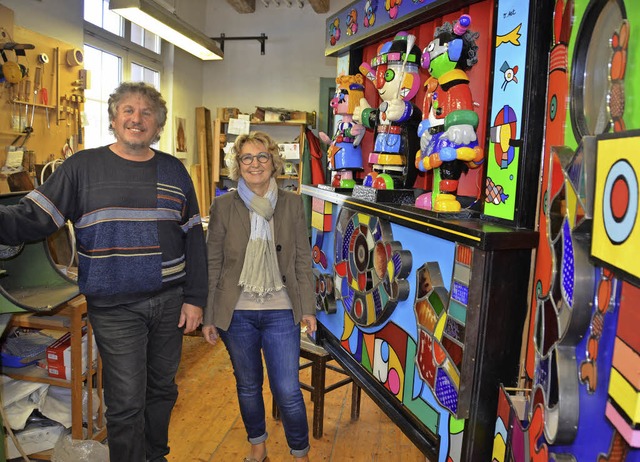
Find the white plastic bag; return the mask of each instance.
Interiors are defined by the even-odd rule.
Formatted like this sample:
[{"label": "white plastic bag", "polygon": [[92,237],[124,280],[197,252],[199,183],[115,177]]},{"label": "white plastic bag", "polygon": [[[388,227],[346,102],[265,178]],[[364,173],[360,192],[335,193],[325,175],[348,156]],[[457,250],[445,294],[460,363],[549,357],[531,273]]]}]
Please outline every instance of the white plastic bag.
[{"label": "white plastic bag", "polygon": [[109,462],[109,454],[107,446],[94,440],[76,440],[72,439],[70,434],[66,434],[61,437],[56,444],[51,458],[51,462]]}]

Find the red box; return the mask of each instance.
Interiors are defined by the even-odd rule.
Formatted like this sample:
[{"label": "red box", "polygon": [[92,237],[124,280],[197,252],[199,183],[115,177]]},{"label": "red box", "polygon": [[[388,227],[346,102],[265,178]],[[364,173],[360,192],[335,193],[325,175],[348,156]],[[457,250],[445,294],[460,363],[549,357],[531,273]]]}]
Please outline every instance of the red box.
[{"label": "red box", "polygon": [[[64,354],[65,350],[69,350],[71,345],[71,336],[68,331],[53,343],[47,347],[46,351],[47,365],[55,364],[60,365],[64,367]],[[70,363],[66,366],[70,367]]]},{"label": "red box", "polygon": [[[47,347],[46,354],[47,367],[50,377],[69,379],[71,367],[71,334],[67,332],[54,342]],[[84,333],[81,343],[81,366],[83,374],[87,369],[87,335]],[[97,359],[97,347],[95,341],[95,337],[93,337],[92,362]]]},{"label": "red box", "polygon": [[49,377],[61,379],[66,380],[71,380],[71,367],[64,367],[63,365],[49,364],[48,367],[48,373]]}]

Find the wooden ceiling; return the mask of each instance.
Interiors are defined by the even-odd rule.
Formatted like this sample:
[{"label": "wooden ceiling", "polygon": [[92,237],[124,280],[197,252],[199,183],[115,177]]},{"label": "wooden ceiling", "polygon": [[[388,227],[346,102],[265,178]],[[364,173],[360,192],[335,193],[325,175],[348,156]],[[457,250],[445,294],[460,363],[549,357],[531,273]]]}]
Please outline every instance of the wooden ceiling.
[{"label": "wooden ceiling", "polygon": [[[278,6],[282,5],[294,7],[298,7],[307,3],[312,7],[315,12],[319,14],[328,13],[330,8],[330,0],[259,0],[266,6]],[[255,13],[256,0],[226,0],[238,13]]]}]

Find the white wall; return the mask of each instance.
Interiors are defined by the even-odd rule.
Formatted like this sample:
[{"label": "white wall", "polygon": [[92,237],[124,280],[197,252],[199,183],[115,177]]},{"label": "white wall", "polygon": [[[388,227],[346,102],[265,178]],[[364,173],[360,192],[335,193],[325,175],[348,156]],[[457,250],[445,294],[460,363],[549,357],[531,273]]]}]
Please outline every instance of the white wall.
[{"label": "white wall", "polygon": [[[267,36],[265,55],[260,55],[260,44],[257,40],[235,41],[225,41],[224,61],[204,63],[204,78],[203,104],[214,111],[219,107],[236,107],[246,113],[253,113],[256,106],[281,107],[306,111],[318,111],[319,87],[320,77],[336,77],[336,58],[328,58],[324,56],[325,25],[328,14],[317,14],[306,1],[304,8],[299,8],[294,1],[292,7],[287,7],[283,0],[277,8],[273,1],[267,9],[260,0],[256,1],[255,13],[239,14],[224,0],[208,0],[206,34],[218,38],[222,32],[228,37],[257,36],[264,32]],[[336,12],[348,4],[349,0],[331,0],[331,12]]]},{"label": "white wall", "polygon": [[82,47],[83,41],[83,32],[82,25],[83,17],[82,0],[0,0],[1,4],[14,11],[14,24],[22,27],[73,45],[77,47]]},{"label": "white wall", "polygon": [[[175,130],[174,123],[175,117],[186,119],[187,129],[187,149],[186,158],[184,162],[188,167],[192,164],[198,163],[197,141],[195,122],[195,107],[202,106],[203,68],[203,62],[197,58],[177,47],[173,47],[173,53],[162,53],[165,67],[163,74],[162,92],[170,106],[170,111],[163,139],[166,144],[160,146],[169,152],[175,153]],[[175,0],[174,4],[177,16],[189,23],[199,30],[204,31],[205,15],[205,6],[204,2],[189,0]]]}]

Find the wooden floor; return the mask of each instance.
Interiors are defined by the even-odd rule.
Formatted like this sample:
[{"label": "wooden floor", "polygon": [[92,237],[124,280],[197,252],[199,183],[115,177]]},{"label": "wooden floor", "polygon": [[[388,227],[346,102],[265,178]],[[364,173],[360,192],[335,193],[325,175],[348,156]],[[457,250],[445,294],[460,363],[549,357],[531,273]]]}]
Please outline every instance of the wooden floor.
[{"label": "wooden floor", "polygon": [[[172,416],[169,434],[171,453],[167,459],[171,462],[211,462],[215,461],[240,462],[248,453],[249,445],[239,412],[235,390],[235,383],[228,355],[221,342],[214,347],[205,342],[201,337],[185,336],[182,361],[177,379],[180,394]],[[324,434],[321,439],[310,438],[311,449],[310,458],[312,462],[327,461],[337,462],[354,461],[370,462],[379,461],[425,462],[425,457],[373,402],[366,394],[362,393],[360,420],[351,422],[351,384],[327,393],[325,403]],[[267,422],[269,462],[291,461],[281,422],[274,420],[271,414],[271,395],[267,385],[264,392],[267,411]],[[303,391],[306,400],[309,425],[311,429],[313,407],[309,392]],[[337,380],[342,376],[332,371],[327,371],[327,385]],[[300,372],[302,381],[309,383],[309,368]]]}]

